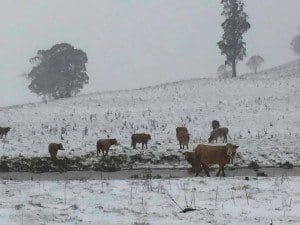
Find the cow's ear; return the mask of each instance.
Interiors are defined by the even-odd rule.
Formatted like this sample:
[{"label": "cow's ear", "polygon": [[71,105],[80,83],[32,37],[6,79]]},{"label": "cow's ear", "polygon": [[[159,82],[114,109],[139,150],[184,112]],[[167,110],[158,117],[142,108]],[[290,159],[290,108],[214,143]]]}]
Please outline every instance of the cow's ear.
[{"label": "cow's ear", "polygon": [[236,149],[240,147],[236,145],[235,146],[234,144],[234,149]]}]

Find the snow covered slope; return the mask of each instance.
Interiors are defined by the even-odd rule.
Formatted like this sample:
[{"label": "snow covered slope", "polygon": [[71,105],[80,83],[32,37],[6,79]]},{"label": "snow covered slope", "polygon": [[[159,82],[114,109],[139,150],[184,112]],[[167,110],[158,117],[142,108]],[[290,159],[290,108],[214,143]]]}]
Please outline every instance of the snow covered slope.
[{"label": "snow covered slope", "polygon": [[[199,143],[206,143],[211,129],[211,120],[218,119],[222,126],[228,127],[232,142],[240,145],[237,162],[241,165],[246,165],[250,161],[255,160],[264,165],[273,165],[287,160],[295,164],[299,164],[300,154],[300,109],[299,91],[300,87],[300,60],[259,73],[257,75],[249,74],[233,79],[194,79],[139,89],[90,94],[46,103],[39,103],[0,108],[0,126],[8,126],[13,127],[6,140],[0,142],[0,155],[13,156],[21,154],[26,157],[48,155],[47,146],[49,142],[61,142],[65,145],[66,151],[59,154],[74,155],[82,155],[91,151],[95,152],[97,139],[109,136],[117,138],[121,145],[113,148],[110,154],[128,153],[133,154],[137,153],[157,155],[166,154],[181,154],[175,135],[175,128],[182,125],[187,126],[192,138],[191,149]],[[133,132],[145,132],[151,134],[150,150],[131,150],[130,143],[130,137]]]},{"label": "snow covered slope", "polygon": [[[143,180],[95,180],[79,181],[74,180],[58,181],[4,181],[0,182],[0,193],[1,197],[0,212],[0,225],[39,224],[55,225],[60,224],[75,224],[102,225],[106,224],[131,225],[183,225],[187,224],[196,225],[201,224],[205,225],[218,224],[245,225],[264,225],[268,224],[285,225],[294,225],[299,224],[300,220],[299,212],[300,208],[300,177],[274,177],[272,178],[250,178],[249,182],[241,178],[198,178]],[[181,213],[182,208],[193,207],[196,211]]]}]

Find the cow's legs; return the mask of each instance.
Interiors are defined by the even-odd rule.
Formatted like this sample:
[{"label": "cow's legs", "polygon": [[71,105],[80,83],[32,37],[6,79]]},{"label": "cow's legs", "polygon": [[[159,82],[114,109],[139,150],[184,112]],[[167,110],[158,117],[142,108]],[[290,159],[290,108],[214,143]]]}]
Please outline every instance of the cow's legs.
[{"label": "cow's legs", "polygon": [[194,165],[195,169],[194,167],[195,172],[195,176],[198,176],[201,171],[201,167],[200,163],[195,163],[195,167]]},{"label": "cow's legs", "polygon": [[217,173],[216,174],[217,178],[219,176],[221,171],[221,167],[219,165],[219,169]]},{"label": "cow's legs", "polygon": [[144,149],[144,143],[142,143],[142,149]]},{"label": "cow's legs", "polygon": [[145,146],[146,144],[146,149],[148,149],[147,144],[146,142]]},{"label": "cow's legs", "polygon": [[[219,176],[220,174],[221,173],[221,176],[225,176],[225,172],[224,172],[224,165],[219,165],[219,169],[217,173],[216,176]],[[221,173],[222,172],[222,173]]]},{"label": "cow's legs", "polygon": [[188,143],[187,145],[187,149],[190,149],[188,147]]},{"label": "cow's legs", "polygon": [[223,143],[227,143],[227,135],[224,135],[223,138]]},{"label": "cow's legs", "polygon": [[202,166],[207,176],[210,177],[209,171],[208,170],[208,166],[204,164],[202,164]]},{"label": "cow's legs", "polygon": [[221,167],[220,167],[222,170],[222,176],[225,177],[224,166],[224,165]]}]

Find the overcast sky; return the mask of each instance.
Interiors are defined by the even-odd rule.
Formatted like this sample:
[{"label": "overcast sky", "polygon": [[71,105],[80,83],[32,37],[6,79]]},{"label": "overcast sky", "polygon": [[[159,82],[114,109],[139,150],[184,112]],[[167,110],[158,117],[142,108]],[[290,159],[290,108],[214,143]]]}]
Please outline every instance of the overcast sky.
[{"label": "overcast sky", "polygon": [[[219,0],[105,0],[53,0],[49,1],[33,0],[0,0],[0,26],[1,30],[0,45],[0,84],[1,106],[15,104],[37,100],[35,96],[29,92],[27,83],[21,74],[30,70],[29,58],[34,56],[39,49],[47,49],[56,43],[67,42],[85,51],[89,57],[88,70],[91,83],[84,88],[84,92],[90,92],[116,89],[135,88],[166,82],[196,77],[211,77],[216,76],[216,68],[225,61],[215,43],[220,39],[222,32],[220,25],[224,19],[220,16],[222,8]],[[260,54],[266,59],[265,68],[284,63],[296,59],[296,55],[290,49],[291,38],[297,34],[300,24],[300,0],[247,0],[245,9],[250,18],[251,28],[246,35],[247,47],[247,55]],[[239,63],[238,73],[248,72],[244,62]]]}]

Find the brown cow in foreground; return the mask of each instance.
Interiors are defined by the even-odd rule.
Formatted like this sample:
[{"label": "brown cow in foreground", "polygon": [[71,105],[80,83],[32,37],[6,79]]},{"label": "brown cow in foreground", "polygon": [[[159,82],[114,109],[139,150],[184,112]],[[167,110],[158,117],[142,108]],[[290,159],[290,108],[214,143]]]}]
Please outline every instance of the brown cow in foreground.
[{"label": "brown cow in foreground", "polygon": [[2,139],[4,135],[6,139],[7,134],[10,130],[12,128],[8,127],[0,127],[0,133],[1,139]]},{"label": "brown cow in foreground", "polygon": [[190,136],[186,127],[177,127],[176,130],[176,135],[178,142],[179,140],[180,149],[184,149],[184,145],[185,147],[186,145],[188,150],[189,139],[190,141]]},{"label": "brown cow in foreground", "polygon": [[221,171],[222,171],[222,176],[225,176],[224,167],[224,166],[230,162],[230,161],[234,156],[236,152],[236,148],[240,147],[229,143],[224,146],[218,146],[199,144],[195,149],[195,164],[196,176],[198,175],[201,170],[201,166],[203,168],[207,176],[210,176],[208,169],[210,165],[218,164],[219,166],[219,170],[215,176],[219,176]]},{"label": "brown cow in foreground", "polygon": [[212,131],[209,138],[208,139],[209,143],[211,143],[215,141],[217,142],[218,137],[222,137],[223,139],[223,143],[227,142],[228,128],[224,127],[220,128],[217,128]]},{"label": "brown cow in foreground", "polygon": [[133,149],[136,149],[136,144],[138,143],[142,143],[142,148],[143,150],[145,144],[147,150],[148,147],[147,146],[149,140],[151,140],[151,136],[149,134],[141,133],[136,133],[131,136],[131,147],[133,147]]},{"label": "brown cow in foreground", "polygon": [[112,145],[117,145],[117,140],[115,139],[101,139],[97,141],[97,158],[100,152],[101,149],[103,156],[106,155],[107,157],[109,149]]},{"label": "brown cow in foreground", "polygon": [[60,143],[50,143],[48,146],[48,150],[50,154],[52,160],[56,160],[57,158],[58,149],[59,150],[64,150],[63,145]]},{"label": "brown cow in foreground", "polygon": [[196,163],[195,158],[195,152],[185,152],[182,154],[186,157],[185,158],[187,161],[192,167],[191,171],[195,173],[196,173],[196,168],[195,161]]}]

